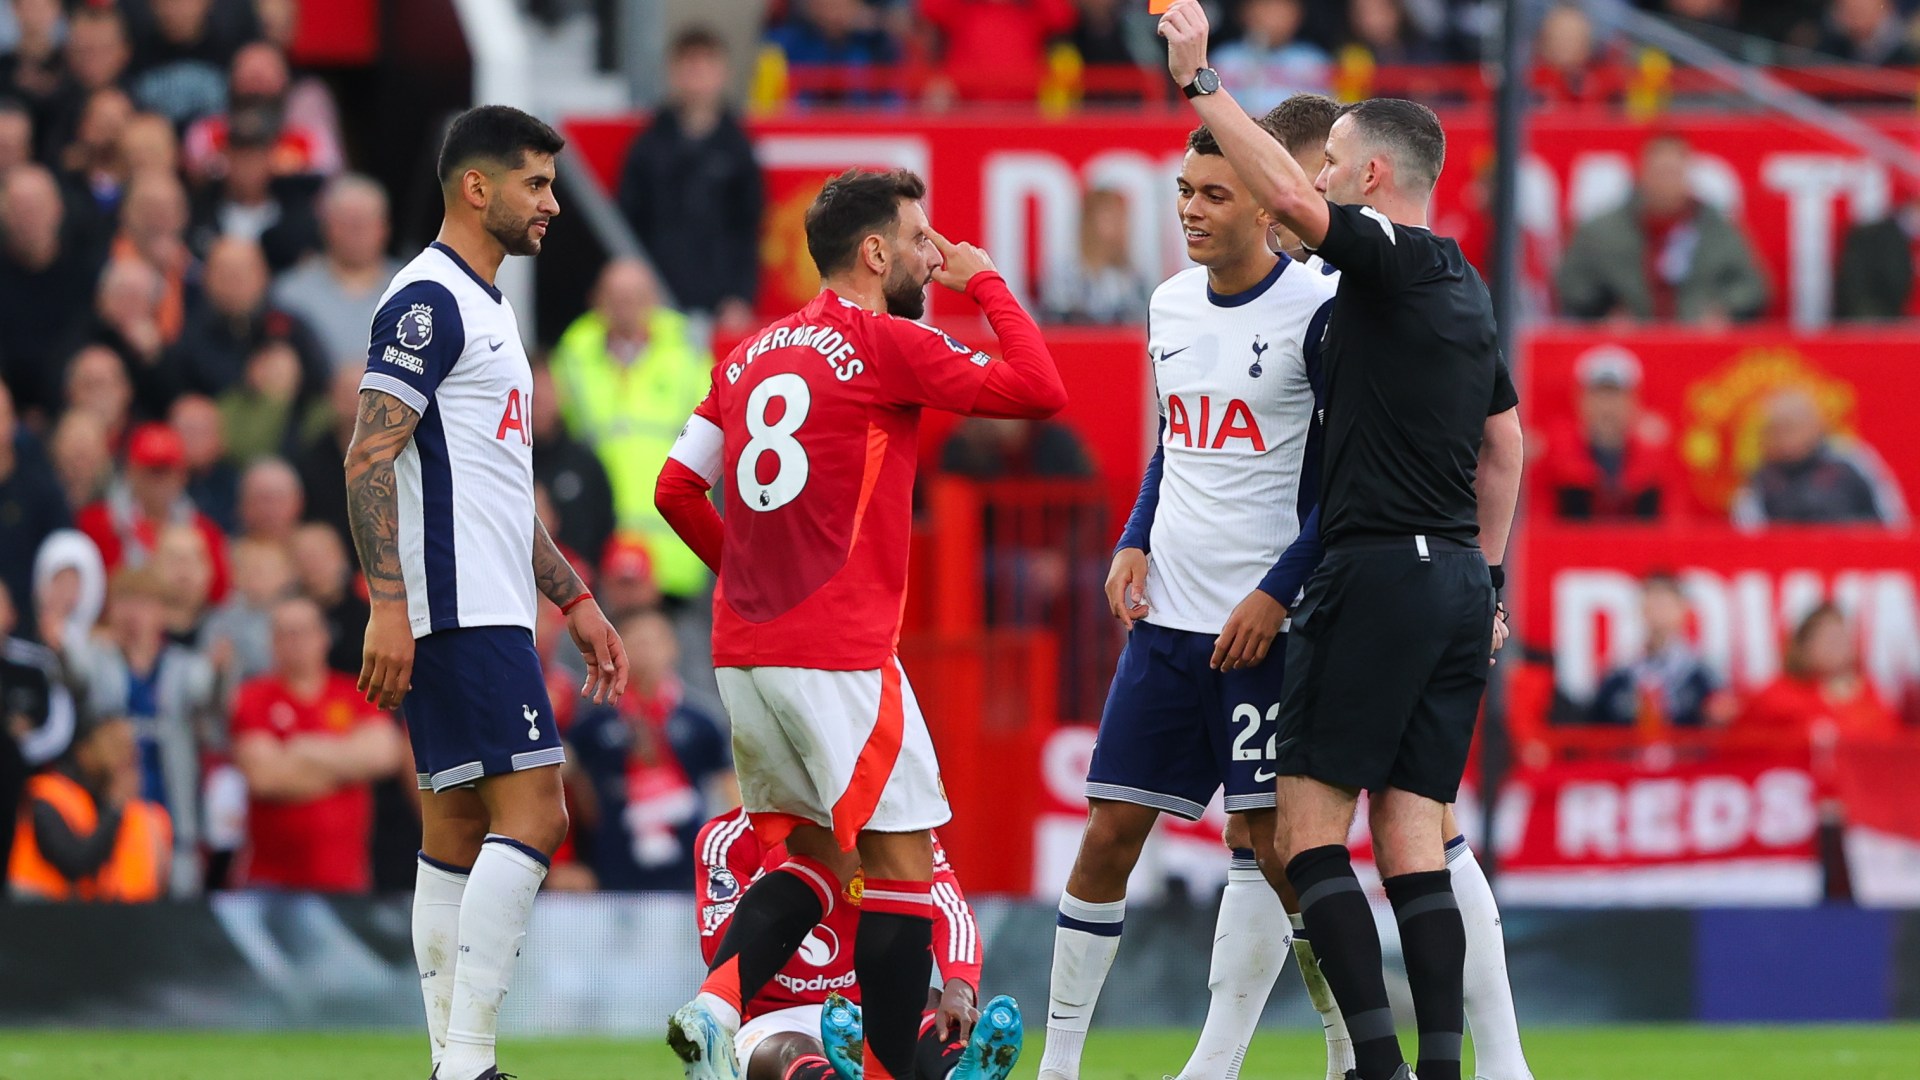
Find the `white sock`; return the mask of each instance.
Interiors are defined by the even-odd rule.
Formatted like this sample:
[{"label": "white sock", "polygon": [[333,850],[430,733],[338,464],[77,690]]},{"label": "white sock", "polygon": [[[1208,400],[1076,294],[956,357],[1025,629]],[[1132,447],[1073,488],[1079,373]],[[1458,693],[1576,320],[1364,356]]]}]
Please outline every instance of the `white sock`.
[{"label": "white sock", "polygon": [[1504,941],[1496,900],[1485,874],[1463,836],[1449,842],[1446,860],[1467,937],[1464,973],[1465,1013],[1474,1044],[1474,1076],[1480,1080],[1533,1080],[1521,1046],[1505,957]]},{"label": "white sock", "polygon": [[712,993],[702,991],[696,995],[695,1001],[704,1005],[713,1016],[720,1021],[723,1027],[730,1032],[737,1033],[743,1022],[739,1011],[727,1001]]},{"label": "white sock", "polygon": [[1179,1080],[1236,1080],[1271,990],[1289,956],[1292,934],[1274,935],[1275,927],[1286,927],[1284,907],[1252,858],[1235,855],[1221,899],[1213,944],[1209,978],[1210,1003],[1206,1021],[1191,1057],[1179,1075]]},{"label": "white sock", "polygon": [[412,941],[424,999],[432,1065],[438,1066],[444,1058],[456,965],[461,900],[469,879],[467,873],[458,872],[442,863],[429,862],[423,852],[417,862],[416,887],[412,911]]},{"label": "white sock", "polygon": [[1327,1073],[1328,1080],[1343,1080],[1347,1071],[1355,1068],[1355,1058],[1351,1039],[1336,999],[1321,972],[1309,938],[1305,935],[1303,916],[1296,913],[1288,916],[1293,932],[1293,950],[1298,960],[1302,978],[1312,1002],[1322,1021],[1328,1052]]},{"label": "white sock", "polygon": [[1125,899],[1107,903],[1087,903],[1063,892],[1059,908],[1050,985],[1047,1036],[1039,1071],[1040,1077],[1078,1080],[1083,1049],[1094,1008],[1117,950],[1124,923]]},{"label": "white sock", "polygon": [[505,837],[489,834],[473,867],[461,905],[459,921],[459,958],[456,968],[447,1039],[440,1080],[472,1080],[494,1064],[498,1015],[538,891],[549,869],[546,860],[531,849]]}]

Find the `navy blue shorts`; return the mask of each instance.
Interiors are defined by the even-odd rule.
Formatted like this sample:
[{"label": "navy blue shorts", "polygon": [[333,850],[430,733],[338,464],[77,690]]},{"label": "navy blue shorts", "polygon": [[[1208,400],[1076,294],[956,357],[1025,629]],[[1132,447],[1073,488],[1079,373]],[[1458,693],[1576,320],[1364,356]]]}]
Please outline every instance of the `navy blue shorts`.
[{"label": "navy blue shorts", "polygon": [[490,626],[438,630],[416,640],[411,690],[402,703],[421,788],[442,791],[475,783],[481,777],[564,763],[565,755],[531,633],[520,626]]},{"label": "navy blue shorts", "polygon": [[1225,809],[1232,812],[1275,807],[1275,758],[1286,634],[1279,635],[1265,660],[1254,668],[1222,673],[1208,667],[1217,635],[1165,628],[1137,621],[1120,656],[1101,720],[1086,786],[1087,797],[1141,804],[1198,821],[1216,790],[1225,785]]}]

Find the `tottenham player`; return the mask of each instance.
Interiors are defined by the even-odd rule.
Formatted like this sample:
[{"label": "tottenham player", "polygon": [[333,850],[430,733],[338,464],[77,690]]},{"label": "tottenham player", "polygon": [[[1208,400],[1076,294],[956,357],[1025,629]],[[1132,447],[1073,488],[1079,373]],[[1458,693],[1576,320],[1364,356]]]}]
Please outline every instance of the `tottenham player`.
[{"label": "tottenham player", "polygon": [[1357,1074],[1364,1080],[1409,1077],[1386,998],[1377,931],[1344,846],[1359,787],[1374,790],[1370,821],[1385,888],[1397,916],[1420,1035],[1419,1073],[1431,1080],[1460,1080],[1466,931],[1443,852],[1446,807],[1457,795],[1486,678],[1489,640],[1498,645],[1497,576],[1521,473],[1517,397],[1505,372],[1486,288],[1454,243],[1426,229],[1429,200],[1444,160],[1445,134],[1431,110],[1411,102],[1380,98],[1348,107],[1332,129],[1317,182],[1245,119],[1206,61],[1207,19],[1197,2],[1176,0],[1158,26],[1169,45],[1169,69],[1205,120],[1219,125],[1222,146],[1258,201],[1342,274],[1326,342],[1327,450],[1321,515],[1326,556],[1296,607],[1278,759],[1285,828],[1280,847],[1324,967],[1354,1037]]},{"label": "tottenham player", "polygon": [[1089,821],[1059,909],[1042,1079],[1076,1079],[1085,1036],[1124,924],[1126,882],[1161,811],[1195,820],[1224,783],[1226,810],[1244,822],[1248,846],[1237,850],[1217,924],[1210,1018],[1184,1077],[1234,1077],[1290,943],[1273,859],[1254,855],[1271,849],[1274,827],[1273,753],[1282,666],[1276,641],[1309,566],[1290,548],[1315,497],[1317,441],[1311,438],[1320,337],[1334,291],[1333,281],[1270,250],[1271,217],[1255,204],[1205,126],[1193,131],[1177,179],[1177,208],[1194,268],[1178,273],[1155,290],[1149,312],[1149,357],[1161,415],[1161,435],[1114,559],[1107,587],[1113,613],[1130,632],[1109,693],[1088,774]]},{"label": "tottenham player", "polygon": [[[859,995],[852,957],[865,885],[859,874],[839,892],[825,920],[809,932],[800,950],[746,1005],[734,1045],[747,1080],[830,1080],[835,1073],[861,1080]],[[934,952],[944,989],[930,990],[915,1054],[915,1080],[1003,1080],[1019,1056],[1020,1013],[1010,997],[995,998],[983,1010],[975,1008],[983,958],[977,922],[936,836],[933,840]],[[696,894],[701,950],[708,963],[714,958],[743,891],[765,873],[777,871],[789,857],[783,845],[763,846],[743,810],[735,809],[708,821],[697,838]]]},{"label": "tottenham player", "polygon": [[[746,891],[698,996],[672,1018],[668,1040],[698,1079],[736,1080],[734,1041],[742,1010],[832,906],[832,896],[863,866],[867,877],[854,963],[866,1004],[864,1067],[867,1080],[905,1078],[911,1070],[922,995],[930,973],[932,855],[929,830],[950,818],[927,725],[894,653],[904,595],[919,415],[927,406],[989,417],[1042,418],[1065,406],[1065,391],[1039,331],[980,249],[947,243],[926,221],[923,181],[907,171],[851,171],[829,180],[805,216],[808,246],[825,286],[813,302],[744,341],[715,371],[713,389],[685,427],[660,478],[655,500],[673,527],[718,574],[713,645],[719,685],[730,716],[743,802],[765,844],[787,843],[790,858]],[[1002,345],[998,360],[921,324],[927,285],[935,279],[979,304]],[[722,475],[728,477],[724,525],[705,494]]]},{"label": "tottenham player", "polygon": [[438,155],[445,215],[438,239],[393,277],[374,318],[356,426],[345,464],[351,528],[369,586],[371,609],[359,686],[381,708],[403,706],[419,774],[423,839],[414,902],[413,935],[437,1080],[494,1079],[497,1018],[535,897],[568,826],[559,770],[564,754],[532,637],[538,593],[559,606],[590,673],[581,692],[597,701],[620,698],[629,672],[621,642],[536,515],[531,464],[531,372],[512,308],[493,283],[505,255],[536,255],[557,207],[552,188],[561,137],[533,116],[502,106],[481,106],[456,118]]}]

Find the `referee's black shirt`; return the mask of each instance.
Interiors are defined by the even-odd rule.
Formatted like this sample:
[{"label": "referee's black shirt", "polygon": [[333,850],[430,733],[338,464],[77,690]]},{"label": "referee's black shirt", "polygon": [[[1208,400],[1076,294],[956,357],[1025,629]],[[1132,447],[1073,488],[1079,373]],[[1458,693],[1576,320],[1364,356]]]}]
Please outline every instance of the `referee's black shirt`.
[{"label": "referee's black shirt", "polygon": [[1327,387],[1320,532],[1328,547],[1352,539],[1425,535],[1474,544],[1478,533],[1475,477],[1485,418],[1516,407],[1518,399],[1498,343],[1488,288],[1452,239],[1437,237],[1425,228],[1394,224],[1371,207],[1329,204],[1329,229],[1317,253],[1342,274],[1321,352]]}]

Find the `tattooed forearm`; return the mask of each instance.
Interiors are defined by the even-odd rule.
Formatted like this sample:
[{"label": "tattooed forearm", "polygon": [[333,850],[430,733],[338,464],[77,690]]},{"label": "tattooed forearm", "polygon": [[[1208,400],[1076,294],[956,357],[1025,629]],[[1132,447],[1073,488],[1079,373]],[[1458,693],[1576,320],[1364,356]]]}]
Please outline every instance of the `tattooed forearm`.
[{"label": "tattooed forearm", "polygon": [[536,515],[532,564],[540,592],[556,605],[563,605],[577,597],[586,590],[585,584],[560,552],[543,524]]},{"label": "tattooed forearm", "polygon": [[406,602],[407,594],[398,551],[398,514],[394,462],[413,434],[419,415],[398,399],[379,390],[361,390],[355,431],[345,462],[345,478],[350,528],[373,602]]}]

